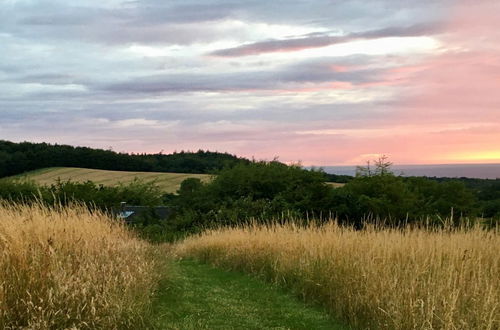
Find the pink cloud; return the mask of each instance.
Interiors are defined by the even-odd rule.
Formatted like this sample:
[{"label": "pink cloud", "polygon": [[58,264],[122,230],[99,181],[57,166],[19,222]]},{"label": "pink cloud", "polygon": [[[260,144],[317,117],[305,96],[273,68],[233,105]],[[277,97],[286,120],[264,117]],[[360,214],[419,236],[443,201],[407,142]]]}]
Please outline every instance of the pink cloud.
[{"label": "pink cloud", "polygon": [[[500,157],[489,159],[480,155],[499,155],[494,151],[500,151],[500,24],[497,16],[500,11],[500,3],[491,1],[477,2],[462,1],[456,5],[447,21],[445,33],[440,37],[443,47],[437,55],[431,56],[419,64],[399,67],[389,70],[382,81],[366,84],[372,86],[391,86],[404,87],[401,101],[391,106],[396,107],[394,115],[386,121],[388,127],[403,127],[409,124],[420,126],[421,130],[412,131],[405,135],[399,132],[388,139],[376,138],[374,143],[367,143],[374,148],[370,152],[388,151],[401,162],[424,163],[471,162],[475,159],[466,155],[478,155],[477,161],[500,161]],[[462,129],[447,130],[443,127],[453,124]],[[430,132],[427,128],[441,126],[442,130]],[[359,155],[366,149],[361,146],[356,146]]]}]

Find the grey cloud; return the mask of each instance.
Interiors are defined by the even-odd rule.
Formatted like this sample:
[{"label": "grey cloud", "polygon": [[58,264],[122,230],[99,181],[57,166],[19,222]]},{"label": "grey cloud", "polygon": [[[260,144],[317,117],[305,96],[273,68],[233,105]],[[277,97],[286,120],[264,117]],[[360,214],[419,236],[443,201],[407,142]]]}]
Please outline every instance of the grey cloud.
[{"label": "grey cloud", "polygon": [[405,27],[393,27],[369,31],[352,33],[342,36],[332,36],[317,34],[312,34],[306,37],[292,39],[276,40],[270,40],[248,44],[232,48],[223,49],[212,52],[211,55],[226,57],[233,57],[253,55],[257,55],[262,53],[279,52],[287,52],[305,49],[322,47],[362,39],[372,39],[388,37],[402,37],[417,36],[433,34],[439,31],[438,25],[432,24],[427,24],[425,25],[416,25]]},{"label": "grey cloud", "polygon": [[351,34],[352,37],[355,38],[367,39],[389,37],[408,37],[415,36],[430,35],[438,33],[442,30],[442,26],[435,22],[430,22],[425,24],[420,24],[403,27],[391,27],[380,29]]},{"label": "grey cloud", "polygon": [[[61,95],[53,97],[45,94],[35,95],[23,99],[7,101],[0,99],[0,115],[2,124],[25,125],[31,122],[42,122],[47,120],[54,125],[58,124],[84,122],[84,119],[104,119],[112,122],[126,119],[143,118],[150,120],[167,121],[180,121],[185,125],[189,125],[222,120],[237,122],[244,120],[264,120],[280,123],[310,123],[314,121],[328,122],[330,126],[335,127],[355,122],[372,122],[381,117],[379,112],[387,105],[377,102],[351,103],[330,103],[331,99],[321,103],[310,101],[301,101],[292,94],[284,98],[276,98],[271,95],[264,96],[252,95],[226,94],[219,104],[214,104],[218,97],[201,94],[193,94],[188,97],[174,93],[168,95],[163,100],[158,101],[153,98],[143,97],[139,100],[129,99],[122,96],[136,92],[119,91],[108,94],[92,93],[86,97],[80,96],[69,97]],[[244,109],[238,106],[245,103]],[[206,104],[213,104],[209,109]]]},{"label": "grey cloud", "polygon": [[[430,13],[419,15],[414,11],[421,8],[413,4],[397,5],[393,0],[363,1],[354,0],[343,1],[317,0],[313,2],[300,0],[248,1],[181,1],[150,0],[129,2],[115,8],[105,7],[103,3],[91,6],[87,3],[76,6],[70,3],[45,1],[4,5],[0,14],[0,30],[26,39],[49,40],[76,40],[107,44],[140,43],[173,44],[185,45],[197,42],[208,42],[228,38],[239,38],[244,40],[247,32],[236,29],[219,29],[208,22],[235,20],[273,24],[287,24],[357,31],[368,25],[382,29],[388,25],[399,26],[406,23],[411,16],[411,21],[419,23],[432,20],[441,7],[428,1],[423,7],[438,7]],[[314,40],[311,35],[309,42],[316,46],[340,41],[335,37],[317,36]],[[288,46],[275,43],[265,42],[260,46],[272,49]],[[300,41],[287,41],[292,46],[300,47]]]},{"label": "grey cloud", "polygon": [[149,2],[142,6],[140,2],[137,5],[137,19],[143,18],[147,18],[148,23],[195,23],[206,22],[225,19],[232,16],[234,12],[239,6],[235,4],[219,3],[206,4],[206,2],[192,3],[190,4],[185,2],[177,5],[172,5],[171,2],[166,2],[161,2],[153,3]]},{"label": "grey cloud", "polygon": [[274,73],[264,72],[256,72],[248,73],[245,72],[241,73],[219,74],[195,74],[163,75],[152,77],[145,77],[119,83],[111,84],[101,88],[105,91],[119,93],[156,93],[171,92],[230,91],[253,90],[268,90],[284,88],[293,83],[341,81],[369,81],[368,77],[363,77],[363,73],[356,73],[350,74],[346,73],[322,72],[311,73],[293,72],[278,72]]},{"label": "grey cloud", "polygon": [[[308,103],[297,104],[291,101],[283,101],[279,102],[270,100],[263,105],[250,107],[246,109],[240,109],[236,107],[232,110],[214,108],[209,111],[200,107],[198,102],[187,101],[183,102],[177,101],[169,101],[158,104],[140,104],[132,102],[115,105],[109,105],[98,110],[88,108],[86,115],[98,118],[106,118],[110,120],[128,119],[142,117],[153,120],[165,121],[172,120],[178,120],[184,123],[197,124],[207,122],[224,120],[238,122],[238,121],[259,120],[265,119],[271,122],[290,123],[296,123],[318,121],[322,123],[328,122],[329,126],[338,128],[355,122],[359,123],[374,122],[382,118],[380,112],[385,106],[379,102],[359,103],[355,104],[343,103],[307,104]],[[235,104],[242,99],[237,96],[234,96]],[[202,97],[196,101],[204,101]]]},{"label": "grey cloud", "polygon": [[10,74],[14,74],[19,72],[22,70],[20,66],[9,65],[1,64],[0,65],[0,72],[2,72]]},{"label": "grey cloud", "polygon": [[0,14],[0,31],[25,39],[46,40],[75,40],[98,43],[112,44],[134,43],[185,44],[202,41],[212,41],[218,39],[221,33],[219,29],[209,26],[200,26],[192,23],[223,19],[228,13],[224,14],[217,10],[217,6],[204,8],[200,6],[201,12],[187,6],[169,7],[165,6],[129,8],[92,8],[67,5],[49,6],[42,8],[37,4],[30,6],[6,6],[4,14]]},{"label": "grey cloud", "polygon": [[349,41],[349,39],[345,37],[335,36],[316,36],[314,37],[309,37],[296,39],[276,40],[271,40],[253,43],[232,48],[223,49],[212,52],[210,55],[225,57],[233,57],[253,55],[264,53],[286,51],[292,51],[304,49],[321,47],[343,42]]},{"label": "grey cloud", "polygon": [[324,104],[295,104],[287,102],[271,102],[264,107],[259,107],[250,109],[233,111],[219,111],[201,112],[199,113],[192,109],[177,113],[166,111],[162,111],[151,113],[147,116],[157,119],[174,118],[188,122],[202,122],[222,120],[238,121],[245,120],[261,120],[264,118],[270,122],[285,123],[308,123],[308,127],[314,122],[318,122],[331,128],[337,128],[352,127],[352,125],[374,125],[386,117],[379,114],[384,105],[373,102],[357,104],[340,103]]},{"label": "grey cloud", "polygon": [[41,73],[39,74],[34,74],[22,76],[13,81],[27,83],[37,83],[45,85],[65,85],[72,84],[85,85],[89,82],[76,75],[65,74],[53,73]]},{"label": "grey cloud", "polygon": [[321,59],[317,61],[308,61],[287,66],[280,69],[264,71],[222,73],[216,74],[201,73],[171,74],[151,76],[146,76],[126,81],[98,86],[93,86],[98,90],[122,94],[135,93],[143,94],[170,92],[229,91],[252,90],[269,90],[299,86],[304,83],[343,82],[350,82],[354,84],[373,81],[380,75],[380,70],[356,70],[344,72],[336,72],[329,67],[336,62]]},{"label": "grey cloud", "polygon": [[63,10],[56,13],[49,13],[29,15],[18,20],[17,23],[22,26],[23,25],[31,26],[40,28],[44,26],[55,27],[70,27],[86,25],[94,23],[98,17],[105,19],[109,17],[99,10],[91,10],[84,8],[64,8]]}]

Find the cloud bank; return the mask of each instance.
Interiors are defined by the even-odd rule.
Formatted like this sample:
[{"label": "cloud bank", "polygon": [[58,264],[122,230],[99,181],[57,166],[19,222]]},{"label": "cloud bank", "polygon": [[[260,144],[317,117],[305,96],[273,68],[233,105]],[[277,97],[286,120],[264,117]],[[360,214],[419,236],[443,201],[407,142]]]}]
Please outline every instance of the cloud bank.
[{"label": "cloud bank", "polygon": [[370,154],[388,154],[397,163],[443,163],[479,160],[489,162],[498,149],[500,127],[498,86],[500,73],[499,25],[495,16],[500,8],[496,1],[417,1],[409,3],[391,0],[360,1],[300,0],[253,1],[215,0],[209,3],[200,0],[88,1],[78,3],[56,0],[7,0],[0,11],[0,138],[18,141],[28,140],[91,146],[131,152],[148,152],[207,149],[232,152],[243,156],[301,162],[314,165],[359,164]]}]

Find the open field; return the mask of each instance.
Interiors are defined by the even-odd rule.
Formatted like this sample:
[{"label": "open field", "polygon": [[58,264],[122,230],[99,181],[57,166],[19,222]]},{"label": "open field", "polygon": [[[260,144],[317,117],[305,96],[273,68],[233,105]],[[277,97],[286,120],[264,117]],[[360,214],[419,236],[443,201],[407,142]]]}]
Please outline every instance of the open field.
[{"label": "open field", "polygon": [[180,186],[180,183],[187,178],[198,178],[205,182],[210,181],[210,175],[202,174],[169,173],[151,172],[138,172],[116,171],[101,170],[81,168],[61,167],[55,167],[32,171],[12,178],[23,180],[31,180],[42,185],[49,185],[54,183],[59,179],[63,181],[70,180],[74,182],[79,182],[92,181],[97,184],[101,184],[109,186],[117,185],[121,183],[126,184],[138,179],[147,182],[154,182],[166,192],[171,193],[175,193]]},{"label": "open field", "polygon": [[138,239],[122,225],[97,212],[91,214],[83,207],[76,207],[60,209],[50,209],[39,206],[10,206],[0,203],[0,329],[106,329],[143,328],[147,325],[153,293],[157,285],[160,268],[154,251],[158,248]]},{"label": "open field", "polygon": [[335,188],[342,187],[346,184],[345,183],[329,182],[325,182],[329,185],[330,185]]},{"label": "open field", "polygon": [[291,225],[254,226],[208,231],[200,235],[188,238],[177,246],[176,253],[181,257],[191,257],[223,268],[248,272],[290,289],[307,301],[319,302],[325,306],[335,318],[342,320],[354,328],[389,329],[500,329],[500,318],[500,237],[497,231],[485,231],[477,227],[473,229],[379,229],[371,228],[360,231],[338,226],[333,222],[320,227],[314,226],[303,228]]}]

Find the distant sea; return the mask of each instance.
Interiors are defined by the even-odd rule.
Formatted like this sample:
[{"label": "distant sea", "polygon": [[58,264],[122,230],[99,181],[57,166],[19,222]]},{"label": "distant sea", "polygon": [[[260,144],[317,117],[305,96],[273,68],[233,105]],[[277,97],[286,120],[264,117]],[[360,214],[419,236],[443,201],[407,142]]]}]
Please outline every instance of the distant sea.
[{"label": "distant sea", "polygon": [[[470,178],[493,179],[500,178],[500,164],[445,164],[441,165],[395,165],[391,168],[396,175],[410,176],[446,177],[465,177]],[[328,173],[342,175],[348,175],[355,176],[356,166],[323,166],[324,171]]]}]

